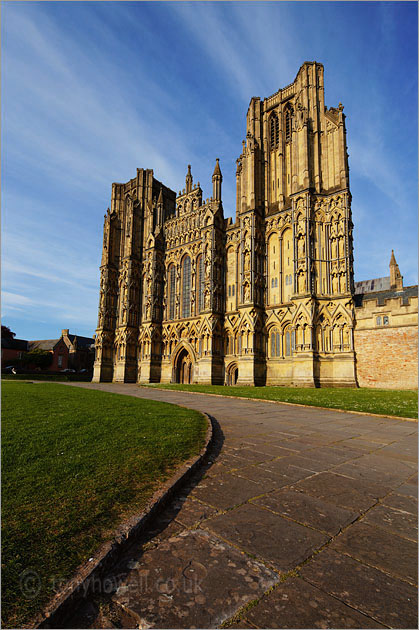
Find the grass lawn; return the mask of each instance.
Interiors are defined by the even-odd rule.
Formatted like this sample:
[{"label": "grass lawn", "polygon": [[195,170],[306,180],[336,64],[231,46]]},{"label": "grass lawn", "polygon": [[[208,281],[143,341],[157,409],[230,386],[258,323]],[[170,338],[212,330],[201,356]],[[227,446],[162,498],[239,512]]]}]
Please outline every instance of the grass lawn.
[{"label": "grass lawn", "polygon": [[418,418],[418,392],[413,390],[393,390],[358,388],[295,388],[268,386],[264,387],[238,387],[197,385],[159,384],[154,387],[206,393],[219,394],[226,396],[235,396],[300,404],[346,410],[403,417]]},{"label": "grass lawn", "polygon": [[[77,567],[91,556],[125,518],[142,509],[157,487],[172,474],[180,464],[202,448],[206,432],[206,421],[200,413],[173,405],[116,394],[61,385],[2,382],[3,423],[2,427],[2,627],[21,627],[37,613],[53,594],[55,584],[69,578]],[[39,574],[41,589],[36,597],[28,598],[22,590],[21,575],[28,569]],[[30,581],[25,585],[30,591],[33,585]]]}]

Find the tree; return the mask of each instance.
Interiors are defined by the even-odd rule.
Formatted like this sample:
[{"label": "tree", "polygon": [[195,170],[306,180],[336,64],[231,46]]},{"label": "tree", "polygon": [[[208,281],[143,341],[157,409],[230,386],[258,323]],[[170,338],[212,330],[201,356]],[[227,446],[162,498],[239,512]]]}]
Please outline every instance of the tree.
[{"label": "tree", "polygon": [[13,339],[16,335],[16,333],[12,332],[8,326],[2,325],[1,326],[1,338],[4,339]]},{"label": "tree", "polygon": [[22,362],[26,367],[33,366],[38,367],[44,369],[48,368],[51,364],[53,359],[53,355],[51,352],[39,349],[36,349],[31,351],[24,354],[22,358]]}]

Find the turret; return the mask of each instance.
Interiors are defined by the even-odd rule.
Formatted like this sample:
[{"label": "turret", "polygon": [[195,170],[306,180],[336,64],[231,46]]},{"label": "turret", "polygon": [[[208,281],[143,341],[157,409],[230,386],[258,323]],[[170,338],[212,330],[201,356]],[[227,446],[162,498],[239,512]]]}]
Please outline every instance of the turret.
[{"label": "turret", "polygon": [[221,201],[221,191],[222,175],[219,164],[219,158],[216,158],[216,163],[214,171],[212,178],[213,188],[213,200]]},{"label": "turret", "polygon": [[397,263],[394,255],[394,251],[392,250],[390,262],[390,289],[401,290],[403,289],[403,277],[402,277]]}]

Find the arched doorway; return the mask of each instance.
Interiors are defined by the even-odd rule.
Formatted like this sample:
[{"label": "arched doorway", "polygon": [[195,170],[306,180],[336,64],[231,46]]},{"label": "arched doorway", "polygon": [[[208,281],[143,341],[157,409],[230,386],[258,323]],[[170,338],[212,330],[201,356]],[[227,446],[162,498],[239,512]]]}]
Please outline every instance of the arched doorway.
[{"label": "arched doorway", "polygon": [[227,369],[227,384],[228,386],[232,386],[237,384],[238,376],[238,367],[236,363],[232,363]]},{"label": "arched doorway", "polygon": [[190,384],[192,381],[192,360],[187,350],[183,349],[178,355],[175,365],[175,383]]}]

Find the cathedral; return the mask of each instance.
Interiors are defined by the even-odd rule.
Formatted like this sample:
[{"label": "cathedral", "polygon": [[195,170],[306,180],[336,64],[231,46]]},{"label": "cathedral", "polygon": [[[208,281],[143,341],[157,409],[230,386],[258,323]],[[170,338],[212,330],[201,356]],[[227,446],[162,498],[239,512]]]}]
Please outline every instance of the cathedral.
[{"label": "cathedral", "polygon": [[236,385],[356,386],[354,342],[355,321],[351,203],[345,121],[342,104],[327,109],[324,99],[324,68],[319,62],[304,62],[293,82],[266,98],[252,97],[247,114],[247,132],[236,167],[236,219],[224,218],[222,199],[222,172],[217,158],[212,178],[212,197],[204,201],[200,183],[194,184],[190,166],[187,170],[185,187],[177,194],[156,179],[152,169],[138,169],[134,179],[112,185],[111,206],[105,216],[100,282],[100,299],[93,381],[187,383]]}]

